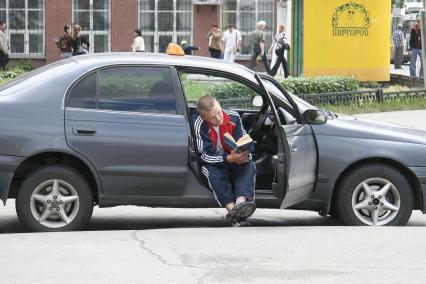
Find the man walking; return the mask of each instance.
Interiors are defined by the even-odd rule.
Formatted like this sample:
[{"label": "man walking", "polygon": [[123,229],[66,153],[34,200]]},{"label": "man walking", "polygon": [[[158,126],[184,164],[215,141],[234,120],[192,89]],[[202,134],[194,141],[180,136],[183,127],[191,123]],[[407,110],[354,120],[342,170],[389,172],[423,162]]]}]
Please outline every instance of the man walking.
[{"label": "man walking", "polygon": [[394,56],[393,61],[395,70],[396,69],[400,69],[403,61],[404,38],[403,31],[402,33],[403,26],[400,24],[398,24],[397,29],[393,33],[392,37],[394,49]]},{"label": "man walking", "polygon": [[423,77],[423,68],[422,49],[421,36],[420,23],[420,19],[415,22],[414,28],[411,29],[409,44],[410,43],[411,56],[410,65],[410,76],[415,77],[416,77],[416,65],[417,57],[421,58],[420,59],[420,64],[421,62],[419,77]]},{"label": "man walking", "polygon": [[7,38],[6,31],[5,33],[6,28],[6,24],[4,21],[0,21],[0,68],[1,70],[5,70],[5,68],[9,61],[9,44]]},{"label": "man walking", "polygon": [[242,38],[240,32],[236,29],[235,29],[233,25],[228,25],[228,28],[223,35],[222,40],[222,41],[224,45],[224,60],[230,62],[234,62],[237,52],[239,52],[240,51]]},{"label": "man walking", "polygon": [[270,68],[267,59],[265,51],[265,35],[264,30],[266,27],[266,22],[264,21],[259,21],[256,26],[256,30],[251,33],[250,37],[252,45],[252,54],[249,66],[250,69],[254,70],[256,63],[257,57],[260,55],[263,63],[268,74],[270,73]]}]

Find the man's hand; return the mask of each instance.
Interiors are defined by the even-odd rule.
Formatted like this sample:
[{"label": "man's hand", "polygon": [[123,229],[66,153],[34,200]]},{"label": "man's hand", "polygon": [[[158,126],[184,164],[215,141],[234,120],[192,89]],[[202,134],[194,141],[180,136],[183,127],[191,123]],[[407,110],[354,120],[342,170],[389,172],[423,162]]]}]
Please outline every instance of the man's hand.
[{"label": "man's hand", "polygon": [[239,165],[247,162],[249,158],[249,151],[247,150],[243,152],[239,153],[238,153],[234,150],[232,150],[230,155],[227,156],[226,159],[228,163],[234,163]]}]

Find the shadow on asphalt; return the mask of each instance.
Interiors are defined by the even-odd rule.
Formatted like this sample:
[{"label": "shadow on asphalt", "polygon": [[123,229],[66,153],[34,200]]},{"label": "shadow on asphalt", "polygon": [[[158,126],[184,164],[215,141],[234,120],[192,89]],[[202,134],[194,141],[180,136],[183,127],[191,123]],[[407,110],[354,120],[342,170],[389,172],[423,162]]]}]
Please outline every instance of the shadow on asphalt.
[{"label": "shadow on asphalt", "polygon": [[[146,216],[128,217],[124,218],[118,217],[98,217],[94,216],[86,227],[84,231],[105,231],[128,230],[142,230],[163,229],[186,228],[220,228],[231,227],[225,219],[219,216],[217,217],[187,217],[179,216],[178,218],[174,216],[163,216],[146,218]],[[256,217],[250,218],[250,227],[270,227],[313,226],[342,226],[340,222],[330,217],[325,218],[320,216],[311,217],[285,218],[284,214],[282,218]],[[17,218],[10,217],[1,220],[0,227],[0,234],[26,233],[26,232],[19,222]]]}]

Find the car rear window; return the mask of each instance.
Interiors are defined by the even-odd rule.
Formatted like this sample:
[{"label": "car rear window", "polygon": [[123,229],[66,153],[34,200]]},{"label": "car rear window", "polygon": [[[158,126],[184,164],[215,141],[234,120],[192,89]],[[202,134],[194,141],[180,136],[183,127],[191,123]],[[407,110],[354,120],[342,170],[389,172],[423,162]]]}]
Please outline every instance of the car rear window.
[{"label": "car rear window", "polygon": [[73,61],[63,62],[65,61],[59,61],[52,63],[33,70],[18,77],[0,86],[0,96],[4,96],[13,94],[13,92],[3,92],[6,90],[32,78],[50,71],[57,68],[69,68],[70,63],[71,64],[75,64],[75,62]]},{"label": "car rear window", "polygon": [[71,90],[68,102],[68,107],[120,111],[171,114],[176,114],[176,107],[173,86],[173,82],[170,68],[166,67],[119,66],[99,70],[79,81]]}]

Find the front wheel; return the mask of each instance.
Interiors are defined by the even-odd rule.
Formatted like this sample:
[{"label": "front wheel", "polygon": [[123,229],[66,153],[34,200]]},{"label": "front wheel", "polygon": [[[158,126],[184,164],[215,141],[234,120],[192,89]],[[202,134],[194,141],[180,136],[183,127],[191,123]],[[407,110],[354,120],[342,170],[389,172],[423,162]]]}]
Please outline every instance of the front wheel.
[{"label": "front wheel", "polygon": [[25,179],[18,193],[16,201],[16,212],[21,223],[27,230],[44,232],[55,231],[66,231],[79,230],[83,229],[91,217],[93,209],[93,197],[89,186],[84,178],[76,171],[70,168],[63,166],[48,166],[35,171]]},{"label": "front wheel", "polygon": [[387,225],[394,226],[403,226],[408,222],[413,208],[414,198],[409,184],[405,177],[399,171],[392,167],[380,164],[371,164],[373,165],[363,166],[354,170],[343,180],[338,189],[336,205],[338,215],[345,225],[358,225],[381,226]]}]

